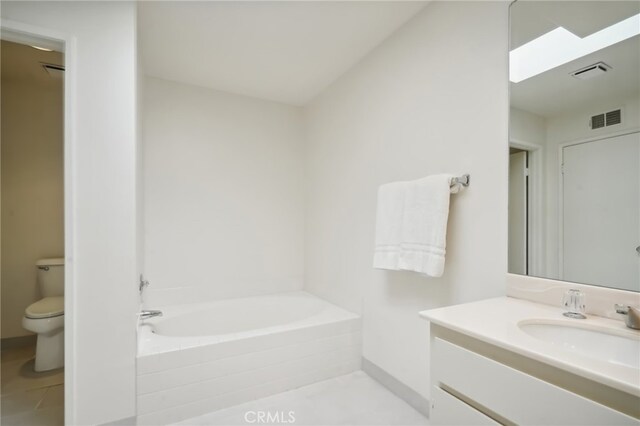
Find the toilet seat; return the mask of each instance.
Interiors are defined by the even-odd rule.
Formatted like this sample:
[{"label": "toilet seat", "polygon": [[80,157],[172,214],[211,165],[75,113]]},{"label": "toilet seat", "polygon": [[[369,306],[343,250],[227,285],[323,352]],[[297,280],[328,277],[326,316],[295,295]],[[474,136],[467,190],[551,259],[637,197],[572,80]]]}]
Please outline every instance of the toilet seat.
[{"label": "toilet seat", "polygon": [[46,297],[28,306],[25,310],[25,318],[38,319],[50,318],[64,315],[64,296],[57,296],[55,297]]}]

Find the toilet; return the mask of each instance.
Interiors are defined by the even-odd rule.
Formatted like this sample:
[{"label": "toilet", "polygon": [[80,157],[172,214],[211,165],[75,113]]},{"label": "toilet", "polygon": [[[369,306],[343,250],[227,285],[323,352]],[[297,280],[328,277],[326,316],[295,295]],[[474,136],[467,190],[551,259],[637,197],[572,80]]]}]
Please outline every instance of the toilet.
[{"label": "toilet", "polygon": [[37,271],[37,280],[43,298],[27,307],[22,322],[24,328],[37,334],[37,341],[34,371],[41,372],[63,367],[64,363],[64,258],[39,259],[36,263]]}]

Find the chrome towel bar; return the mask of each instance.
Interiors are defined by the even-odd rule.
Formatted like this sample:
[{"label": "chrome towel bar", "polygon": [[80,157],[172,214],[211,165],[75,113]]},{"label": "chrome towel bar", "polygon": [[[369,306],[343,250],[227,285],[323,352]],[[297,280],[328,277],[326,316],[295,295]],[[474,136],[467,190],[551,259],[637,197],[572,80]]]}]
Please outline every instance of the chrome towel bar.
[{"label": "chrome towel bar", "polygon": [[450,186],[455,186],[453,185],[459,184],[463,186],[464,187],[468,187],[470,182],[470,175],[468,174],[464,174],[464,175],[457,177],[452,178],[451,181]]}]

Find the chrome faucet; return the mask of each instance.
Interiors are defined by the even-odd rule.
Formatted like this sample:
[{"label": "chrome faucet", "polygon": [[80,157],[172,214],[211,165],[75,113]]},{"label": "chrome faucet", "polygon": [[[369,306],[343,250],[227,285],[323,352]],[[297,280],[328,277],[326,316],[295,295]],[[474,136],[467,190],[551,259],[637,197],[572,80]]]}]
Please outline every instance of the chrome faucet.
[{"label": "chrome faucet", "polygon": [[585,299],[585,293],[579,290],[575,289],[570,289],[565,292],[563,296],[562,304],[568,311],[563,313],[564,316],[575,319],[586,319],[586,316],[584,314],[586,310]]},{"label": "chrome faucet", "polygon": [[625,315],[625,322],[627,327],[634,329],[640,329],[640,308],[624,305],[619,304],[615,304],[616,313],[620,314]]},{"label": "chrome faucet", "polygon": [[155,317],[158,317],[163,315],[162,311],[156,310],[142,310],[140,314],[140,319],[147,319]]},{"label": "chrome faucet", "polygon": [[143,291],[147,286],[151,285],[150,284],[149,281],[144,279],[144,277],[141,273],[140,277],[139,286],[139,291],[141,295]]}]

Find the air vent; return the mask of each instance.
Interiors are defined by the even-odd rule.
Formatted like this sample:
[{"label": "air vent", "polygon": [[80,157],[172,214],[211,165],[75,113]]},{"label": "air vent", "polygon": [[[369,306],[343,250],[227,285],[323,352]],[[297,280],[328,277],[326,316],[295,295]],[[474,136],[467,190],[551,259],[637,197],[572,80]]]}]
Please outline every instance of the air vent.
[{"label": "air vent", "polygon": [[47,73],[52,77],[62,77],[65,70],[64,66],[57,65],[55,64],[41,63],[42,66]]},{"label": "air vent", "polygon": [[606,64],[602,62],[600,62],[583,68],[573,72],[570,74],[574,77],[582,80],[586,80],[594,77],[602,75],[608,72],[612,68]]},{"label": "air vent", "polygon": [[605,127],[605,114],[603,113],[604,114],[599,114],[591,117],[590,124],[591,125],[591,129],[596,129],[600,128]]},{"label": "air vent", "polygon": [[590,125],[591,129],[596,129],[614,125],[621,124],[621,109],[611,111],[595,115],[591,117],[590,121]]},{"label": "air vent", "polygon": [[606,113],[606,126],[616,125],[621,123],[621,111],[619,108],[618,110],[612,111]]}]

